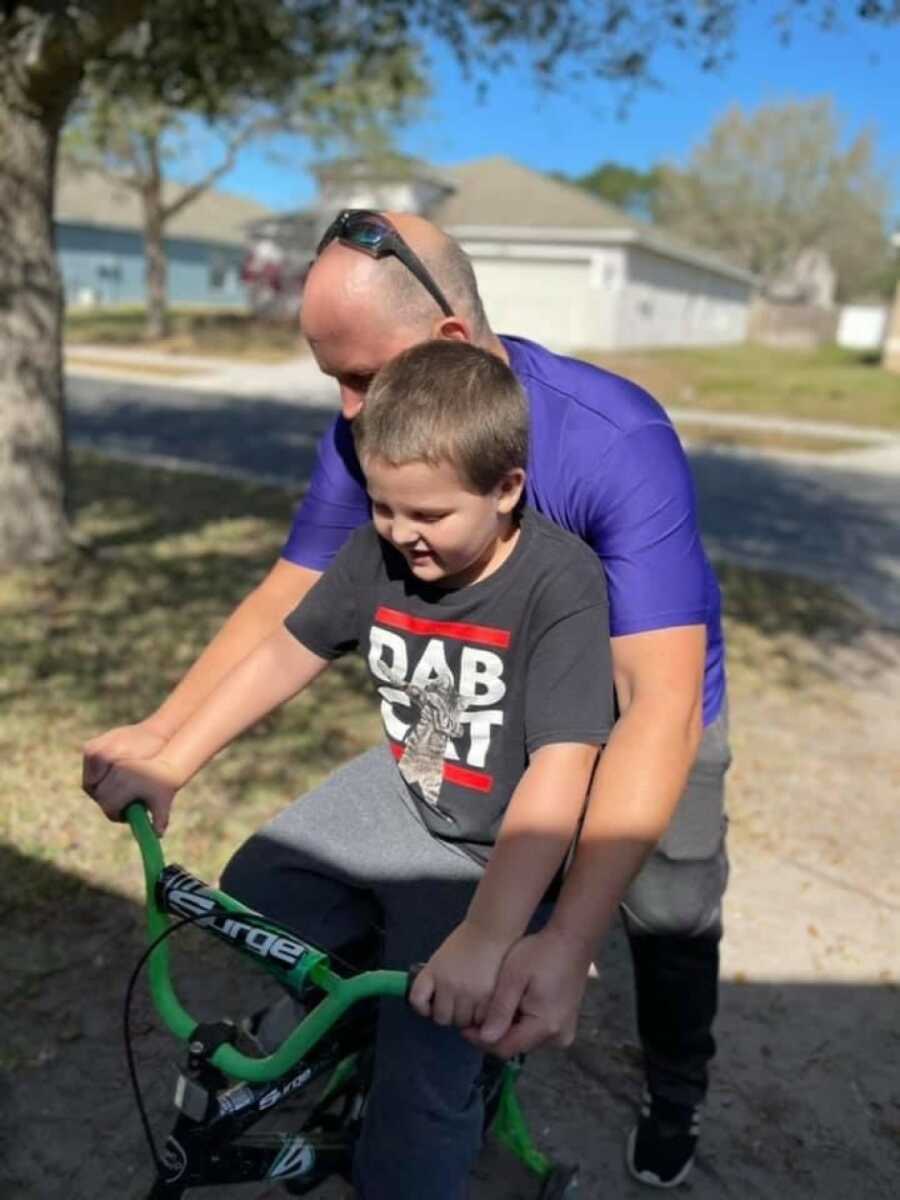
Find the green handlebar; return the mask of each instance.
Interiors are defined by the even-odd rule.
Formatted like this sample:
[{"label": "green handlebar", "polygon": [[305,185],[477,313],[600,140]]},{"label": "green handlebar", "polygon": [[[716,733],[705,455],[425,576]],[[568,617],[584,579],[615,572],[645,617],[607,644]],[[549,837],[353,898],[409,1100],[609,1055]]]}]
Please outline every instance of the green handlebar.
[{"label": "green handlebar", "polygon": [[[268,1082],[285,1074],[330,1030],[348,1008],[363,998],[379,996],[405,997],[408,985],[407,972],[381,970],[366,972],[346,980],[331,971],[326,956],[316,956],[308,977],[328,994],[303,1020],[274,1053],[262,1058],[248,1057],[229,1045],[222,1045],[210,1058],[211,1063],[233,1078],[254,1083]],[[124,813],[141,852],[145,878],[148,938],[151,942],[162,935],[169,926],[169,915],[159,906],[157,884],[166,866],[159,841],[144,804],[137,802],[128,806]],[[167,940],[162,940],[151,953],[148,962],[150,989],[159,1016],[174,1035],[189,1042],[199,1023],[184,1009],[175,992],[171,980]],[[235,914],[253,912],[223,893],[209,889],[209,894]]]}]

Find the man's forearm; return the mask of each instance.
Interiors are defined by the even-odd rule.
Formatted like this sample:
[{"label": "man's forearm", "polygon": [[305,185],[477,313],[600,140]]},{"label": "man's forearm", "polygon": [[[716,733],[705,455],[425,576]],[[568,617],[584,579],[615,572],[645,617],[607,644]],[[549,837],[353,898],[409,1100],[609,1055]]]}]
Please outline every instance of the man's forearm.
[{"label": "man's forearm", "polygon": [[168,697],[144,724],[168,741],[229,672],[269,636],[310,589],[319,577],[319,573],[279,560],[259,586],[250,593],[232,614]]},{"label": "man's forearm", "polygon": [[636,701],[617,723],[595,773],[578,847],[549,923],[570,941],[592,946],[605,935],[625,892],[646,858],[666,831],[683,790],[698,747],[697,726],[691,715],[677,721]]}]

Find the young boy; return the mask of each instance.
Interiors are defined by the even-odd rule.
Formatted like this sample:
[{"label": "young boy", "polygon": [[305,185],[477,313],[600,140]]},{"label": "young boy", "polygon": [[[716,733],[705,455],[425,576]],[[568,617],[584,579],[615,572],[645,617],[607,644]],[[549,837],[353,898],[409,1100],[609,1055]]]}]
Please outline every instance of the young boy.
[{"label": "young boy", "polygon": [[500,358],[464,342],[435,341],[407,350],[380,371],[352,428],[372,505],[372,523],[357,530],[284,626],[233,669],[156,758],[119,764],[103,781],[96,800],[112,818],[138,793],[147,800],[161,832],[175,794],[214,754],[259,718],[304,688],[343,652],[361,650],[377,687],[388,744],[348,765],[253,836],[223,873],[223,888],[317,944],[336,947],[378,921],[385,929],[385,966],[397,968],[428,960],[412,989],[411,1006],[383,1001],[378,1026],[374,1083],[355,1164],[356,1193],[366,1200],[461,1200],[480,1139],[481,1115],[475,1086],[482,1056],[454,1027],[479,1025],[507,950],[523,934],[560,871],[575,834],[596,755],[614,721],[605,583],[598,557],[582,542],[522,505],[527,448],[527,405],[517,380]]}]

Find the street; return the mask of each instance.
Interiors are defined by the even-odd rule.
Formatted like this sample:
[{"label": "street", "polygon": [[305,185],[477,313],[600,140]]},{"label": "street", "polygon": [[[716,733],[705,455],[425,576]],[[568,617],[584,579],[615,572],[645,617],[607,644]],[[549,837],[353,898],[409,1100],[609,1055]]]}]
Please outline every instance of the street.
[{"label": "street", "polygon": [[[709,555],[759,567],[804,574],[838,586],[887,626],[897,626],[900,616],[900,470],[855,470],[830,466],[825,455],[794,461],[786,456],[700,449],[690,452],[705,542]],[[67,379],[69,434],[73,444],[119,454],[219,468],[301,488],[313,464],[316,443],[333,416],[333,385],[318,375],[311,360],[298,360],[291,377],[281,368],[242,367],[177,385],[70,374]],[[900,453],[890,462],[900,464]]]}]

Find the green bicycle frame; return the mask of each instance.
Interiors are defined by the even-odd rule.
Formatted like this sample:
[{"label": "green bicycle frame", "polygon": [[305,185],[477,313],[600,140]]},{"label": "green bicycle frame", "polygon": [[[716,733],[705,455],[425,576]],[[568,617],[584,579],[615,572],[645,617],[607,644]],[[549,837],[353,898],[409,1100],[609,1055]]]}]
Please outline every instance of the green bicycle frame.
[{"label": "green bicycle frame", "polygon": [[[273,1054],[260,1058],[247,1057],[228,1044],[220,1046],[208,1060],[228,1076],[251,1083],[266,1083],[286,1075],[335,1024],[352,1005],[365,998],[385,996],[406,997],[409,975],[403,971],[375,970],[344,979],[331,970],[327,954],[301,943],[280,927],[219,890],[211,888],[183,872],[183,878],[195,886],[194,901],[199,896],[202,905],[194,914],[198,924],[212,925],[223,913],[231,914],[239,925],[241,916],[253,917],[253,928],[260,928],[277,937],[284,934],[302,952],[297,964],[289,968],[254,957],[256,961],[282,981],[297,987],[308,979],[327,994]],[[166,866],[158,836],[153,829],[146,807],[140,802],[129,805],[124,814],[141,851],[145,879],[148,939],[152,943],[171,927],[169,913],[161,906],[160,891],[167,872],[179,869]],[[521,1065],[511,1061],[504,1069],[500,1102],[492,1127],[494,1134],[538,1177],[548,1179],[554,1166],[535,1146],[519,1104],[515,1084]],[[184,1008],[176,995],[171,979],[167,939],[159,941],[148,957],[149,986],[156,1010],[164,1024],[178,1038],[189,1043],[199,1024]],[[331,1088],[340,1084],[340,1073],[331,1082]]]},{"label": "green bicycle frame", "polygon": [[[267,963],[267,969],[284,981],[295,986],[307,979],[327,993],[325,998],[312,1010],[274,1053],[262,1058],[248,1057],[229,1045],[220,1046],[209,1058],[212,1064],[233,1078],[253,1083],[269,1082],[284,1075],[325,1035],[352,1005],[365,998],[385,996],[405,997],[408,985],[407,972],[375,970],[344,979],[331,970],[327,955],[311,947],[304,947],[306,952],[299,965],[288,971]],[[125,815],[140,849],[145,879],[148,937],[151,942],[162,935],[170,926],[169,914],[159,905],[158,886],[166,868],[159,840],[143,804],[134,803],[127,808]],[[167,941],[162,941],[151,952],[148,963],[150,988],[155,1007],[163,1023],[179,1039],[189,1042],[199,1023],[185,1010],[176,994],[171,980]],[[249,915],[266,930],[285,933],[277,924],[266,920],[222,891],[204,887],[204,896],[215,902],[216,908],[238,917]]]}]

